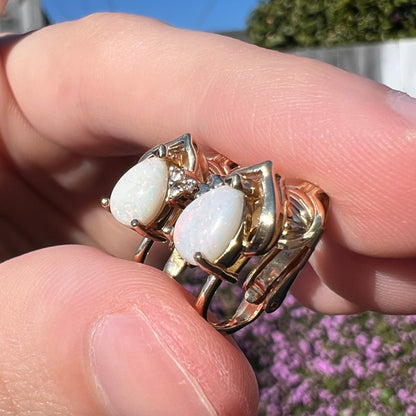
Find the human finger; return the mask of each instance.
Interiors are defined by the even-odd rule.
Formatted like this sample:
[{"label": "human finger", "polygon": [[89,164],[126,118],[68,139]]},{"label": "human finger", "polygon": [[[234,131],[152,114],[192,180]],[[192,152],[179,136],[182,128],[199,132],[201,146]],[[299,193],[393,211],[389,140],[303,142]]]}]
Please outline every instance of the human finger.
[{"label": "human finger", "polygon": [[[413,100],[375,83],[318,62],[265,50],[233,40],[213,35],[179,30],[145,18],[108,14],[47,28],[25,38],[6,51],[5,68],[12,94],[23,114],[36,131],[62,146],[81,152],[106,154],[124,149],[126,145],[154,145],[189,131],[205,146],[209,146],[242,164],[253,164],[269,158],[289,177],[302,177],[320,185],[330,195],[332,208],[328,229],[341,245],[366,255],[395,257],[414,256],[416,244],[416,218],[413,214],[412,194],[416,175],[415,118],[416,106]],[[24,138],[7,142],[11,153],[31,157],[33,146]],[[39,94],[31,87],[35,83],[43,91]]]},{"label": "human finger", "polygon": [[308,269],[298,280],[293,290],[295,295],[306,305],[318,311],[326,313],[352,313],[367,310],[391,314],[416,314],[416,305],[414,301],[416,294],[416,259],[412,258],[404,259],[383,259],[361,255],[345,249],[328,236],[325,236],[316,248]]},{"label": "human finger", "polygon": [[305,306],[318,312],[328,314],[350,314],[362,312],[368,309],[366,304],[362,305],[353,303],[352,301],[348,300],[341,294],[339,294],[328,286],[314,270],[310,264],[308,263],[295,280],[291,288],[291,293]]},{"label": "human finger", "polygon": [[0,410],[18,415],[40,413],[44,415],[138,415],[255,415],[258,397],[255,378],[247,361],[235,345],[218,333],[195,312],[186,294],[174,281],[155,269],[111,257],[95,249],[78,246],[62,246],[30,253],[1,264],[0,301],[7,314],[0,315]]}]

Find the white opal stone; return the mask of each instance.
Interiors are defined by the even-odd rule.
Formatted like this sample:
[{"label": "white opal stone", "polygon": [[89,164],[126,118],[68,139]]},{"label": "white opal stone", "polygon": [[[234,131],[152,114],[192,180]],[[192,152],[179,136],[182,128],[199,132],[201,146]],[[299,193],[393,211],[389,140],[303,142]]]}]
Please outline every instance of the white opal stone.
[{"label": "white opal stone", "polygon": [[155,220],[163,205],[166,195],[168,187],[168,167],[166,161],[157,157],[151,157],[137,164],[130,169],[122,176],[113,189],[110,199],[110,210],[114,217],[120,222],[129,226],[132,220],[137,219],[142,225],[147,225]]},{"label": "white opal stone", "polygon": [[212,262],[219,258],[224,252],[233,238],[235,237],[243,218],[244,204],[244,194],[240,191],[228,186],[222,186],[207,192],[189,204],[180,215],[176,223],[174,233],[174,240],[175,246],[182,258],[192,265],[197,265],[193,257],[195,253],[201,252],[206,259]]}]

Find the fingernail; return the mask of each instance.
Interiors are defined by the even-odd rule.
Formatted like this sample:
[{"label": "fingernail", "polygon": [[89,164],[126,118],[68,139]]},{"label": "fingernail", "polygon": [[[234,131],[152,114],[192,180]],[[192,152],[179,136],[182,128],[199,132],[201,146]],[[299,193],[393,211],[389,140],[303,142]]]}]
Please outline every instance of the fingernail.
[{"label": "fingernail", "polygon": [[178,358],[164,341],[162,335],[156,332],[148,318],[140,311],[125,313],[118,313],[107,316],[98,324],[93,333],[90,352],[97,387],[101,393],[105,404],[111,413],[118,416],[128,416],[139,415],[144,416],[185,415],[216,415],[215,411],[194,377],[188,373]]},{"label": "fingernail", "polygon": [[389,91],[387,98],[387,104],[397,113],[412,123],[416,125],[416,99],[413,98],[405,93],[397,91]]}]

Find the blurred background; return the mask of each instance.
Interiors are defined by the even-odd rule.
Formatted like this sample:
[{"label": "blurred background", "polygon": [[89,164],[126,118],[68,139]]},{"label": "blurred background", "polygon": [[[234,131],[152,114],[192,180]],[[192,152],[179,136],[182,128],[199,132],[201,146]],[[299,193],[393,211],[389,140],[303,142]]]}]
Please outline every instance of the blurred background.
[{"label": "blurred background", "polygon": [[24,33],[48,24],[71,20],[99,11],[118,11],[154,17],[178,27],[220,33],[272,49],[283,50],[324,61],[344,69],[381,82],[390,87],[416,96],[416,40],[416,0],[271,0],[267,1],[251,0],[159,0],[155,2],[132,0],[10,0],[0,19],[0,32]]},{"label": "blurred background", "polygon": [[196,1],[188,0],[159,0],[155,2],[131,0],[73,0],[69,1],[59,0],[9,0],[6,12],[0,27],[2,31],[9,30],[19,33],[38,28],[48,22],[53,23],[76,19],[95,12],[106,11],[114,11],[138,14],[157,18],[174,26],[188,29],[235,34],[244,36],[247,40],[246,30],[249,13],[254,9],[259,0],[200,0]]},{"label": "blurred background", "polygon": [[[316,58],[383,83],[393,88],[404,91],[416,97],[416,0],[272,0],[259,2],[255,0],[160,0],[151,2],[136,0],[9,0],[7,7],[0,17],[0,32],[24,33],[46,25],[78,18],[99,11],[120,11],[140,14],[158,18],[178,27],[214,32],[238,38],[264,47]],[[416,316],[387,316],[369,312],[353,316],[325,316],[306,309],[290,296],[276,313],[262,317],[255,323],[236,334],[236,338],[255,369],[260,389],[260,416],[416,416]],[[218,311],[230,309],[230,295],[224,305],[218,304]]]}]

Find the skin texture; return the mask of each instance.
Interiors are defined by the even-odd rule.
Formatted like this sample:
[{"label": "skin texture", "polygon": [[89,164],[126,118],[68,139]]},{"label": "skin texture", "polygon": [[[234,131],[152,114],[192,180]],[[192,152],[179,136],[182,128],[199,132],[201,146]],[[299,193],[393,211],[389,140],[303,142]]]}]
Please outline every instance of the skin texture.
[{"label": "skin texture", "polygon": [[[319,185],[330,195],[331,205],[327,230],[313,257],[296,282],[293,292],[305,305],[326,313],[350,313],[368,309],[389,313],[416,313],[416,218],[413,214],[416,170],[416,104],[412,99],[378,84],[318,62],[269,51],[215,35],[178,30],[149,19],[135,16],[100,14],[77,21],[49,27],[23,37],[1,38],[0,75],[0,253],[5,262],[0,265],[0,304],[5,312],[0,315],[0,409],[5,414],[83,415],[120,414],[151,414],[155,400],[151,390],[136,403],[137,391],[144,392],[150,375],[140,374],[138,363],[152,348],[135,336],[138,327],[145,334],[156,333],[153,345],[169,353],[180,370],[169,383],[159,385],[160,414],[173,415],[185,396],[177,388],[185,372],[208,414],[231,415],[255,415],[258,397],[255,379],[246,360],[234,344],[216,332],[192,310],[191,300],[176,283],[154,268],[127,261],[139,243],[135,233],[119,225],[96,203],[104,195],[108,195],[117,178],[148,148],[189,131],[204,149],[222,153],[245,166],[271,159],[285,176],[305,178]],[[116,370],[105,366],[111,346],[114,351],[127,351],[132,370],[130,392],[101,378]],[[125,337],[138,349],[117,343]],[[159,371],[157,359],[148,370]],[[120,407],[118,397],[123,397],[124,408]]]}]

